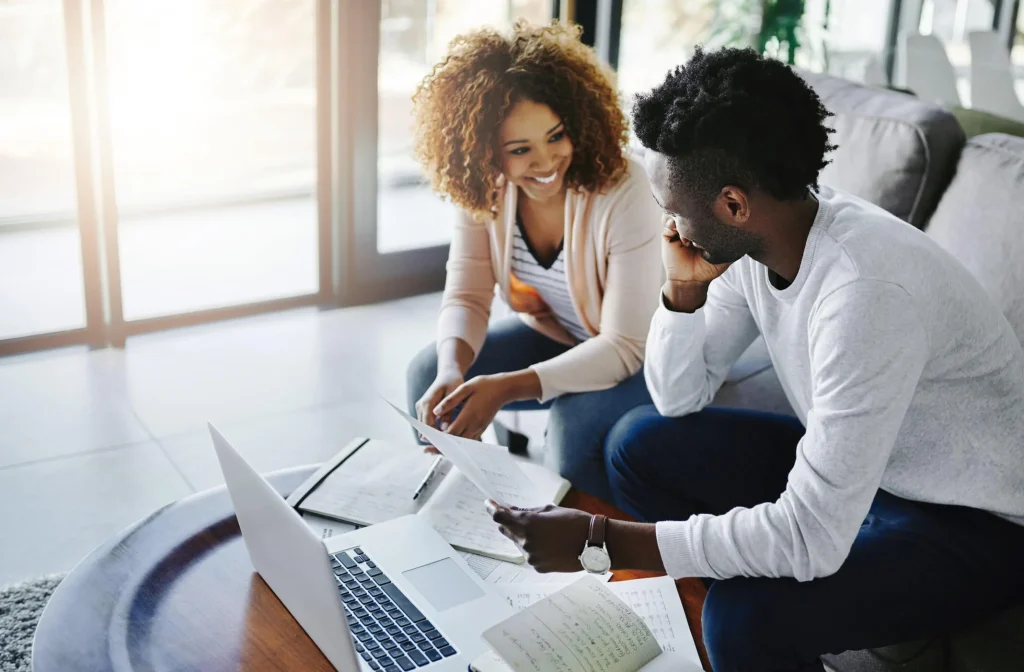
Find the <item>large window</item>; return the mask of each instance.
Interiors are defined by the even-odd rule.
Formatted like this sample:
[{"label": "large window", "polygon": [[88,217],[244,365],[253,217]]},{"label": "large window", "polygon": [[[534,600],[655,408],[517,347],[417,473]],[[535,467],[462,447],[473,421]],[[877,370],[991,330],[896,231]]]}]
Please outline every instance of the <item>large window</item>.
[{"label": "large window", "polygon": [[0,3],[0,340],[84,327],[86,322],[80,240],[76,227],[75,180],[63,19],[60,0],[37,0]]},{"label": "large window", "polygon": [[[624,0],[618,62],[619,86],[628,98],[659,83],[670,68],[687,61],[696,46],[702,44],[713,48],[721,46],[754,46],[763,25],[758,3],[747,0]],[[796,65],[815,71],[824,71],[861,81],[883,80],[886,60],[889,50],[887,43],[888,29],[893,0],[807,0],[798,21],[794,37],[798,45],[792,57]],[[765,47],[771,54],[774,48],[780,57],[789,60],[788,46],[769,43]]]},{"label": "large window", "polygon": [[118,344],[134,333],[300,305],[335,305],[440,288],[454,214],[427,186],[412,157],[411,94],[456,34],[484,25],[507,30],[517,18],[545,24],[552,19],[552,0],[368,0],[356,2],[321,0],[0,0],[0,354],[75,343]]},{"label": "large window", "polygon": [[924,0],[920,17],[919,30],[921,34],[932,34],[941,40],[945,46],[948,58],[956,73],[958,94],[963,105],[970,106],[970,86],[969,73],[971,57],[967,34],[972,31],[985,31],[993,29],[995,12],[993,0]]},{"label": "large window", "polygon": [[1024,102],[1024,8],[1020,8],[1023,3],[1018,3],[1015,25],[1013,27],[1013,36],[1011,54],[1011,59],[1015,72],[1015,80],[1016,94]]},{"label": "large window", "polygon": [[228,2],[201,0],[106,0],[106,26],[114,184],[119,215],[122,298],[125,320],[130,320],[316,293],[318,288],[316,181],[316,13],[314,0],[252,0]]},{"label": "large window", "polygon": [[618,84],[625,96],[627,106],[633,94],[650,89],[660,83],[671,68],[685,62],[692,53],[695,46],[708,42],[713,38],[713,22],[721,11],[712,0],[623,0],[618,62]]}]

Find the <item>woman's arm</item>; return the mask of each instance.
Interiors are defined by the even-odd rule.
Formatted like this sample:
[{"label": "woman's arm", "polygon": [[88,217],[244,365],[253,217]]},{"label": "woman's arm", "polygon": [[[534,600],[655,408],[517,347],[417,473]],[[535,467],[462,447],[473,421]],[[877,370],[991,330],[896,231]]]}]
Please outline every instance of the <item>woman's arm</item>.
[{"label": "woman's arm", "polygon": [[[447,365],[458,365],[460,372],[464,373],[479,352],[485,339],[494,294],[495,280],[491,257],[489,235],[486,225],[475,221],[466,213],[462,213],[454,229],[447,265],[447,277],[438,319],[437,336],[439,370],[443,362]],[[462,350],[459,341],[469,348],[468,354]]]},{"label": "woman's arm", "polygon": [[[642,169],[633,162],[628,183],[623,185],[606,211],[608,251],[606,283],[602,303],[599,334],[559,356],[533,366],[541,382],[542,402],[567,393],[594,391],[610,388],[639,370],[643,364],[648,330],[659,300],[663,278],[663,267],[660,256],[661,212],[654,200]],[[595,208],[597,217],[602,215],[601,208]]]}]

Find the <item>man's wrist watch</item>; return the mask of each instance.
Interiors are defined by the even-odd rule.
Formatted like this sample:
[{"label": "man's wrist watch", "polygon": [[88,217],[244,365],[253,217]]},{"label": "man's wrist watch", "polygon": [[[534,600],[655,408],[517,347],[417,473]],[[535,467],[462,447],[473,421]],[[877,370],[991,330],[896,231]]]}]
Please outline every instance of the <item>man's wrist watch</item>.
[{"label": "man's wrist watch", "polygon": [[588,539],[579,559],[582,566],[587,572],[594,574],[603,574],[611,570],[611,562],[605,541],[607,517],[603,515],[594,515],[591,519]]}]

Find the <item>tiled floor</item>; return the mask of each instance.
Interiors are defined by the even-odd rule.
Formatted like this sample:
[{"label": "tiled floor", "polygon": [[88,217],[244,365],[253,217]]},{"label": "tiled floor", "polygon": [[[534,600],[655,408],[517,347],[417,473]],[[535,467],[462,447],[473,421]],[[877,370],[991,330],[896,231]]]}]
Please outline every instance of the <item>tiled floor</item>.
[{"label": "tiled floor", "polygon": [[404,397],[404,368],[413,354],[432,339],[439,295],[430,295],[373,306],[330,311],[310,309],[133,338],[123,350],[64,350],[0,360],[0,585],[50,572],[67,571],[99,543],[164,504],[222,482],[204,425],[211,419],[261,471],[322,461],[356,436],[403,439],[410,436],[377,397],[381,394],[400,402]]}]

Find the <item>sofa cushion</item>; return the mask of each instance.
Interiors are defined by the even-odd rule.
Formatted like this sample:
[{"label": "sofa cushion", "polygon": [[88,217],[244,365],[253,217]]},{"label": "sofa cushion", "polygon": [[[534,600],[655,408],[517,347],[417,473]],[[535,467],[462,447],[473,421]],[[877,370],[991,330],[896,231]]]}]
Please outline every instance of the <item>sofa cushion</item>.
[{"label": "sofa cushion", "polygon": [[827,75],[800,72],[807,82],[815,89],[826,108],[835,114],[829,121],[837,132],[831,137],[838,148],[832,155],[832,162],[820,173],[821,182],[868,200],[919,228],[923,227],[953,173],[957,158],[965,140],[963,131],[953,115],[947,110],[904,93],[868,87]]},{"label": "sofa cushion", "polygon": [[971,139],[965,146],[954,177],[938,206],[926,230],[929,235],[966,265],[1003,311],[1019,338],[1024,342],[1024,222],[1024,139],[1002,134],[985,134]]}]

